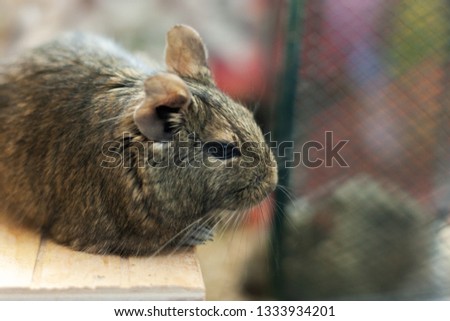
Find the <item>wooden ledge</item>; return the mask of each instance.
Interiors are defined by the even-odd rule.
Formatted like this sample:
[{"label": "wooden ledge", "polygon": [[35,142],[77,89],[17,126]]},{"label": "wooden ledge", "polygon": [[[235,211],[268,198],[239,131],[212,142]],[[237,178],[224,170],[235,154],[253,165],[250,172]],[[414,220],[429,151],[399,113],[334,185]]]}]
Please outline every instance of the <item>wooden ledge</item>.
[{"label": "wooden ledge", "polygon": [[123,258],[116,256],[103,256],[74,251],[41,238],[39,235],[10,223],[0,214],[0,300],[21,300],[25,299],[38,300],[203,300],[205,296],[204,284],[199,264],[194,250],[167,256],[161,256],[141,258]]}]

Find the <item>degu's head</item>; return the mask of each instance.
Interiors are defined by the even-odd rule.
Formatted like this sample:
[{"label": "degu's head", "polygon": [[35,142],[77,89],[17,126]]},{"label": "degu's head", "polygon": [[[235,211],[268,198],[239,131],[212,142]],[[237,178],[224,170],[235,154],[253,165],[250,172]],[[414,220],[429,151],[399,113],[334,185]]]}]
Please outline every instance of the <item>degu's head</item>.
[{"label": "degu's head", "polygon": [[161,183],[160,188],[175,191],[178,203],[180,198],[201,200],[207,210],[218,209],[245,209],[262,201],[277,185],[277,170],[274,156],[265,142],[261,130],[255,121],[252,112],[220,91],[214,83],[207,62],[207,51],[198,33],[190,27],[177,25],[168,32],[165,55],[167,71],[151,75],[144,81],[145,97],[143,103],[134,111],[134,121],[140,133],[149,141],[153,142],[153,152],[159,153],[171,160],[166,168],[156,169],[167,173],[167,177],[176,178],[188,186],[180,187],[174,182]]}]

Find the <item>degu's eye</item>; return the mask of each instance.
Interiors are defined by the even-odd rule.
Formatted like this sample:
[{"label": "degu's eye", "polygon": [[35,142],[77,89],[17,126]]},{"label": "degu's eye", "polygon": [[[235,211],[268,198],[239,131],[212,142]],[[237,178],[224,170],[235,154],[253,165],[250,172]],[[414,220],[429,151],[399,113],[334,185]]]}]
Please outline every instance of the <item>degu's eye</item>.
[{"label": "degu's eye", "polygon": [[203,144],[203,150],[207,153],[219,159],[224,160],[239,156],[241,155],[240,151],[236,145],[232,143],[217,141],[210,141]]}]

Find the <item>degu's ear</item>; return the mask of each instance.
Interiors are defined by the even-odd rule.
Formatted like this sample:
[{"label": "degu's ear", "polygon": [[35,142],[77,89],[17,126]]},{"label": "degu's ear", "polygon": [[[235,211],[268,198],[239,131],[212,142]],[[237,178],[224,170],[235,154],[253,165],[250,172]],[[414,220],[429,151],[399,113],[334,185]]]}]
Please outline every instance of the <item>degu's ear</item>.
[{"label": "degu's ear", "polygon": [[211,73],[207,63],[207,51],[199,34],[191,27],[184,25],[176,25],[168,32],[166,41],[165,58],[168,70],[174,72],[179,75],[199,79],[211,79]]},{"label": "degu's ear", "polygon": [[167,73],[158,73],[147,78],[144,83],[145,91],[145,99],[141,106],[136,109],[134,113],[134,121],[141,133],[152,141],[165,141],[169,140],[173,134],[169,120],[171,113],[177,113],[182,109],[187,108],[191,100],[191,95],[184,81],[176,75]]}]

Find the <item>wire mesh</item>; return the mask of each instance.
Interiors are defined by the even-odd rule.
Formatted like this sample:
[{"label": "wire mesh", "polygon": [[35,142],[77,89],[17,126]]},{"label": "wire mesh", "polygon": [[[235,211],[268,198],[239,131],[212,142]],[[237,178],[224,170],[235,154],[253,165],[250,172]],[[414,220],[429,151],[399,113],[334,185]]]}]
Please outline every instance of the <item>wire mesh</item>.
[{"label": "wire mesh", "polygon": [[291,189],[295,202],[285,209],[288,223],[283,235],[284,245],[281,266],[284,282],[275,285],[286,299],[429,299],[448,298],[450,294],[450,224],[450,107],[449,87],[450,64],[450,2],[442,0],[420,1],[398,0],[316,0],[306,2],[301,40],[300,79],[297,92],[294,149],[302,162],[292,170]]}]

